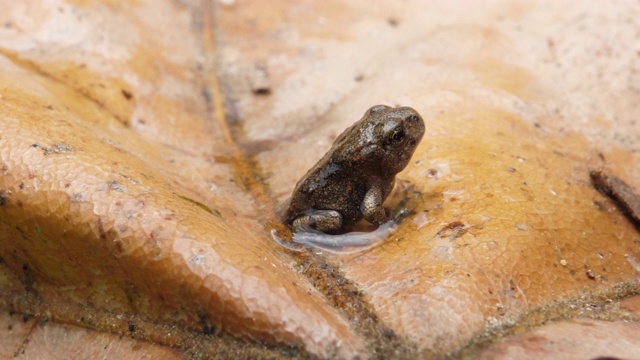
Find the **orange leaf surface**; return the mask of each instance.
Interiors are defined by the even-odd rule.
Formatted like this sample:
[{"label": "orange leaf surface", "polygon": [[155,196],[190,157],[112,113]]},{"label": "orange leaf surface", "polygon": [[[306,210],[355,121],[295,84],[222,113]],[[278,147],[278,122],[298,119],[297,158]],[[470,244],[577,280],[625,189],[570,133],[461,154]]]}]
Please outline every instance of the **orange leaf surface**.
[{"label": "orange leaf surface", "polygon": [[[604,306],[639,293],[640,249],[638,231],[610,199],[593,188],[588,172],[603,168],[638,190],[638,83],[640,38],[636,32],[640,5],[576,1],[557,4],[513,1],[490,3],[464,2],[258,1],[60,1],[52,3],[0,1],[0,138],[0,307],[13,313],[0,318],[8,327],[4,355],[41,356],[66,353],[127,357],[134,349],[141,357],[266,357],[375,358],[521,354],[533,335],[565,340],[567,329],[584,328],[588,305],[600,305],[596,318],[636,321],[632,326],[610,325],[630,339],[637,338],[638,313]],[[287,199],[299,178],[329,149],[334,138],[373,104],[410,105],[423,115],[427,131],[409,166],[400,175],[393,202],[404,196],[413,211],[384,242],[366,251],[336,254],[313,250],[292,253],[271,238],[272,229],[282,230],[275,209]],[[544,329],[535,327],[560,318],[574,318]],[[123,341],[103,354],[98,348],[113,341]],[[490,347],[501,336],[510,340]],[[21,325],[14,312],[27,316]]]}]

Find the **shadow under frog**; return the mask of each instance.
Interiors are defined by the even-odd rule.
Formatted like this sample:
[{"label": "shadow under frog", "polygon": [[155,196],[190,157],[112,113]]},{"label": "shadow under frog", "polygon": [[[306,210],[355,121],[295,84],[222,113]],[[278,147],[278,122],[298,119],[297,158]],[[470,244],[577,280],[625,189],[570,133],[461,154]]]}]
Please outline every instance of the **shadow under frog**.
[{"label": "shadow under frog", "polygon": [[[285,205],[281,214],[281,219],[294,233],[292,240],[297,243],[329,250],[337,250],[347,247],[370,247],[374,238],[383,238],[395,228],[397,222],[391,218],[389,209],[383,207],[383,203],[394,187],[395,176],[407,166],[425,131],[423,119],[414,109],[407,107],[394,108],[384,105],[376,105],[367,110],[363,117],[339,135],[328,152],[306,174],[297,184],[291,197]],[[374,237],[372,233],[345,233],[352,230],[354,225],[362,219],[379,226]]]}]

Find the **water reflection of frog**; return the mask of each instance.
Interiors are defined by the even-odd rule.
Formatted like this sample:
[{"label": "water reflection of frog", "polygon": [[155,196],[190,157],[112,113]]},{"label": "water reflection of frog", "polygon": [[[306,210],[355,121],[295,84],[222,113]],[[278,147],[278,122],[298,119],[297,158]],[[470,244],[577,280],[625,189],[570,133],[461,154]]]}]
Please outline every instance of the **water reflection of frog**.
[{"label": "water reflection of frog", "polygon": [[414,109],[407,107],[393,108],[382,104],[370,108],[361,119],[347,129],[336,139],[328,152],[297,184],[283,214],[283,222],[290,226],[294,232],[310,229],[330,234],[337,234],[349,231],[354,224],[363,218],[374,224],[381,224],[389,219],[389,210],[381,206],[393,188],[396,174],[405,168],[423,136],[425,129],[423,120]]}]

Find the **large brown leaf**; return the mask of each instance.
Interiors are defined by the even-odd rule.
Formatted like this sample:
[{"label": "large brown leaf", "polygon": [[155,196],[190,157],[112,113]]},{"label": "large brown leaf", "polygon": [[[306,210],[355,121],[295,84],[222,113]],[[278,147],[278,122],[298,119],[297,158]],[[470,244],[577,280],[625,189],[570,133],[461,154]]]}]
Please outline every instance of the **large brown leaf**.
[{"label": "large brown leaf", "polygon": [[[209,1],[0,2],[0,211],[1,303],[4,309],[53,322],[40,327],[30,317],[6,339],[7,354],[47,354],[47,333],[57,340],[54,354],[82,351],[90,355],[119,332],[162,345],[125,339],[120,348],[137,348],[143,356],[262,357],[295,356],[352,357],[476,356],[495,339],[559,318],[588,316],[577,310],[629,297],[639,291],[640,235],[615,204],[592,186],[588,172],[604,168],[631,186],[638,186],[638,85],[640,39],[636,31],[640,5],[577,1],[558,4],[529,2],[323,2],[278,0],[269,2]],[[384,242],[369,250],[346,254],[287,251],[269,236],[273,227],[281,230],[274,210],[289,196],[297,180],[328,150],[334,137],[377,103],[412,106],[422,114],[428,130],[409,167],[400,174],[396,200],[405,195],[414,212]],[[610,320],[637,319],[638,314],[602,306],[596,315]],[[540,330],[552,338],[563,331]],[[95,333],[59,321],[96,329]],[[0,320],[15,324],[15,315]],[[516,335],[508,346],[522,342]]]}]

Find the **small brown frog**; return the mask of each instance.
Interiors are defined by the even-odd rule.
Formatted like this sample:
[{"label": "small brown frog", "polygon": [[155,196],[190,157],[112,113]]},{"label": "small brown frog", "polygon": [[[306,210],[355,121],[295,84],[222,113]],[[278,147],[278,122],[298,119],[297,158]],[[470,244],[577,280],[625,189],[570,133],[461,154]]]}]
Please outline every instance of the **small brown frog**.
[{"label": "small brown frog", "polygon": [[377,105],[370,108],[361,119],[348,128],[336,139],[328,152],[297,184],[282,216],[283,222],[291,227],[294,232],[303,231],[318,231],[330,234],[339,234],[349,231],[353,225],[363,218],[374,224],[381,224],[390,219],[390,211],[381,206],[393,188],[396,174],[406,167],[425,131],[423,119],[414,109],[407,107],[394,108],[384,105]]}]

